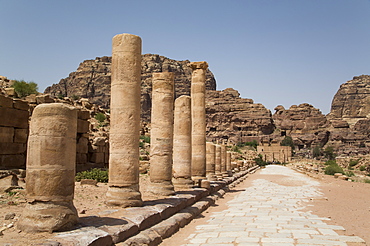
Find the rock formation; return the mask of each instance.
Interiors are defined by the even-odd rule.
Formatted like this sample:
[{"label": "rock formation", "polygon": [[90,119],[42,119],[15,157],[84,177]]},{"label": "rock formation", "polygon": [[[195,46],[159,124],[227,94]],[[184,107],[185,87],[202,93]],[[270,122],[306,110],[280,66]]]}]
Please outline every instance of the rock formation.
[{"label": "rock formation", "polygon": [[[61,79],[59,83],[46,88],[44,92],[56,97],[75,97],[88,98],[91,103],[97,104],[105,108],[109,108],[110,102],[111,62],[111,57],[106,56],[98,57],[93,60],[86,60],[81,63],[76,71],[69,74],[67,78]],[[154,54],[142,54],[141,71],[141,86],[142,90],[141,97],[141,107],[142,109],[141,116],[144,121],[150,121],[152,81],[152,72],[173,72],[175,76],[175,98],[184,95],[190,95],[190,87],[192,70],[188,65],[191,61],[178,61]],[[216,81],[211,71],[207,68],[206,75],[206,90],[216,90]]]},{"label": "rock formation", "polygon": [[215,141],[219,139],[225,139],[235,143],[252,141],[254,139],[258,139],[260,135],[265,135],[273,133],[275,128],[270,110],[266,109],[262,104],[255,104],[252,99],[239,98],[239,92],[231,88],[228,88],[222,91],[208,91],[206,96],[207,132],[207,141]]},{"label": "rock formation", "polygon": [[320,110],[315,108],[311,105],[307,103],[304,103],[299,105],[294,105],[286,110],[282,105],[275,107],[275,113],[273,116],[274,123],[277,130],[277,133],[274,138],[277,138],[285,136],[291,136],[296,144],[300,148],[309,148],[316,145],[324,146],[328,140],[328,135],[327,128],[329,125],[326,116],[322,114]]},{"label": "rock formation", "polygon": [[351,125],[353,125],[360,119],[366,118],[370,117],[370,75],[353,76],[353,80],[347,81],[346,83],[342,84],[332,100],[331,111],[328,117],[333,118],[342,119],[346,121]]}]

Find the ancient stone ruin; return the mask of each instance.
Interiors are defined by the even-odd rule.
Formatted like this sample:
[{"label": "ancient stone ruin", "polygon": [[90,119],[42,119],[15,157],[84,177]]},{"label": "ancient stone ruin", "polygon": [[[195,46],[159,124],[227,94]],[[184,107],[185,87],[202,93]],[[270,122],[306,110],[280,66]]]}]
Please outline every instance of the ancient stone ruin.
[{"label": "ancient stone ruin", "polygon": [[28,142],[27,168],[26,181],[27,203],[21,218],[18,224],[19,229],[26,232],[47,232],[58,231],[68,229],[78,222],[78,217],[77,212],[73,204],[75,178],[77,117],[77,110],[73,107],[63,104],[53,104],[44,104],[37,106],[34,110],[30,126],[30,134]]},{"label": "ancient stone ruin", "polygon": [[111,115],[109,173],[109,188],[106,195],[106,203],[109,205],[125,207],[130,206],[142,206],[142,201],[139,189],[139,164],[140,110],[140,93],[141,51],[141,38],[137,36],[128,34],[117,35],[113,38],[112,51]]}]

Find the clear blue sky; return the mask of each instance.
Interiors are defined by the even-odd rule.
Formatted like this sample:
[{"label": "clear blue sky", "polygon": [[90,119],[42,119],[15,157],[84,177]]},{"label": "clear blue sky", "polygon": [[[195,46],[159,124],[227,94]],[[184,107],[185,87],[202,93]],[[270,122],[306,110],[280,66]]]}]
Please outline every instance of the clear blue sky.
[{"label": "clear blue sky", "polygon": [[279,104],[287,108],[294,104],[309,103],[318,108],[325,114],[329,112],[332,99],[341,84],[355,76],[370,73],[370,0],[185,0],[156,0],[141,1],[137,0],[109,0],[105,1],[83,0],[52,1],[48,0],[0,0],[1,19],[0,24],[0,74],[11,79],[22,79],[38,83],[40,91],[66,77],[71,72],[76,70],[80,62],[100,56],[111,56],[111,40],[114,35],[122,33],[129,33],[141,36],[143,43],[143,54],[148,53],[159,54],[175,60],[207,61],[216,78],[218,91],[230,87],[239,91],[242,98],[250,98],[272,110]]}]

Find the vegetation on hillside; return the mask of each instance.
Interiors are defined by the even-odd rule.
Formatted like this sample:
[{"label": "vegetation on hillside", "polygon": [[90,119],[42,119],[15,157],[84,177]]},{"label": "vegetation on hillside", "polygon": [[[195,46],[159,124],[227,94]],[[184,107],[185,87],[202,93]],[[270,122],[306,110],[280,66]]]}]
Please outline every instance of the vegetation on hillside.
[{"label": "vegetation on hillside", "polygon": [[27,82],[23,80],[14,80],[14,82],[12,86],[19,97],[22,98],[28,96],[32,94],[38,94],[38,87],[37,83],[33,82]]}]

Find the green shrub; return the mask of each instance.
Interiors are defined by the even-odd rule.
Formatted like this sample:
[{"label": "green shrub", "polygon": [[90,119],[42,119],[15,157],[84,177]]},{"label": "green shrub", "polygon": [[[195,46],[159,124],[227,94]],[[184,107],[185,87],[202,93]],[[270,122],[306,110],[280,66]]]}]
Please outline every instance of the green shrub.
[{"label": "green shrub", "polygon": [[261,155],[259,155],[259,157],[254,159],[255,163],[259,166],[266,166],[268,163],[263,160]]},{"label": "green shrub", "polygon": [[337,165],[336,161],[334,160],[329,160],[324,163],[326,165]]},{"label": "green shrub", "polygon": [[360,166],[359,170],[361,171],[365,171],[366,170],[365,166]]},{"label": "green shrub", "polygon": [[366,179],[365,178],[364,183],[370,183],[370,179]]},{"label": "green shrub", "polygon": [[319,157],[323,154],[321,154],[321,150],[320,146],[316,145],[313,150],[313,158]]},{"label": "green shrub", "polygon": [[330,175],[334,175],[336,173],[340,173],[344,174],[344,172],[342,168],[335,163],[335,164],[328,165],[325,169],[325,174]]},{"label": "green shrub", "polygon": [[142,148],[144,148],[144,142],[139,141],[141,142],[139,142],[139,147]]},{"label": "green shrub", "polygon": [[334,160],[335,158],[334,148],[331,146],[329,146],[325,148],[324,153],[325,157],[329,159],[330,160]]},{"label": "green shrub", "polygon": [[99,181],[97,182],[107,183],[108,181],[108,170],[104,170],[97,168],[92,169],[87,171],[78,172],[76,175],[75,180],[79,182],[80,181],[83,179],[91,179]]},{"label": "green shrub", "polygon": [[140,138],[141,139],[146,143],[150,143],[150,137],[149,136],[141,135]]},{"label": "green shrub", "polygon": [[95,116],[94,118],[100,123],[103,123],[106,119],[106,118],[105,114],[98,112]]},{"label": "green shrub", "polygon": [[351,159],[349,163],[349,167],[351,167],[356,166],[359,162],[359,160],[353,160]]},{"label": "green shrub", "polygon": [[349,177],[355,176],[355,174],[351,171],[347,171],[349,172],[345,172],[344,174]]},{"label": "green shrub", "polygon": [[76,100],[74,101],[79,100],[80,97],[77,95],[73,95],[71,96],[72,100]]},{"label": "green shrub", "polygon": [[242,154],[242,153],[239,147],[237,146],[232,146],[231,149],[231,151],[236,152],[240,154]]},{"label": "green shrub", "polygon": [[38,86],[35,82],[27,82],[23,80],[15,80],[12,86],[19,97],[22,98],[32,94],[37,94]]},{"label": "green shrub", "polygon": [[254,140],[250,142],[239,143],[236,145],[240,148],[241,147],[249,146],[255,149],[256,151],[258,144],[259,143],[255,140]]}]

